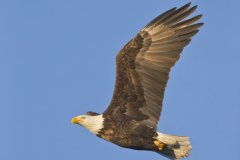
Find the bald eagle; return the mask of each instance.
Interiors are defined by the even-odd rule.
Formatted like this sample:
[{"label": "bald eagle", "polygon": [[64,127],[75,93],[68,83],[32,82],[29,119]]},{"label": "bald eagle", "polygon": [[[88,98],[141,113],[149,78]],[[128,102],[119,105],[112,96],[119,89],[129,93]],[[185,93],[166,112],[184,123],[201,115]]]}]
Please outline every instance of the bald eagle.
[{"label": "bald eagle", "polygon": [[89,112],[85,115],[80,115],[72,118],[72,123],[81,125],[97,136],[105,140],[113,143],[119,146],[132,149],[154,151],[170,159],[179,159],[188,156],[192,148],[188,136],[177,136],[161,133],[157,131],[157,126],[160,116],[165,89],[169,76],[169,72],[179,58],[184,47],[191,41],[191,37],[198,33],[199,29],[204,23],[196,23],[203,15],[198,15],[191,18],[186,18],[196,10],[197,6],[191,7],[189,3],[179,8],[173,8],[160,15],[154,19],[148,24],[132,39],[119,51],[116,57],[116,76],[115,87],[112,99],[107,109],[101,114],[93,112]]}]

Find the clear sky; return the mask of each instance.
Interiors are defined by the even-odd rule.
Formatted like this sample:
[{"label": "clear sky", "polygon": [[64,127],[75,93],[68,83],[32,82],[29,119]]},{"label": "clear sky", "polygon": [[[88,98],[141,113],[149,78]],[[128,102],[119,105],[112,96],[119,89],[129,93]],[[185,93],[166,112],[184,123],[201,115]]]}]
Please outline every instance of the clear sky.
[{"label": "clear sky", "polygon": [[[115,55],[137,32],[153,18],[172,7],[181,6],[190,1],[164,0],[151,0],[147,1],[131,0],[112,1],[107,0],[0,0],[0,160],[70,160],[153,160],[166,159],[154,152],[137,151],[121,148],[96,137],[81,127],[70,123],[71,117],[90,111],[103,112],[111,101],[115,78]],[[190,136],[193,148],[189,159],[200,160],[215,160],[240,159],[239,149],[240,139],[240,39],[239,0],[223,1],[204,1],[193,1],[193,5],[198,5],[198,9],[195,15],[200,13],[204,14],[202,20],[205,24],[198,35],[194,37],[192,42],[185,49],[180,60],[171,73],[164,101],[164,106],[159,126],[159,130],[164,133]]]}]

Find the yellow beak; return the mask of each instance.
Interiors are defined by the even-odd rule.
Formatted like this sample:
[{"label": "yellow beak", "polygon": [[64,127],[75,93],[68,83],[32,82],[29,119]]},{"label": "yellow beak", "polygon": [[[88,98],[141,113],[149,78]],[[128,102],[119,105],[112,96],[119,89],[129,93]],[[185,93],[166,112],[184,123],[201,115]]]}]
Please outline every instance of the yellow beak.
[{"label": "yellow beak", "polygon": [[74,117],[74,119],[73,117],[71,121],[72,123],[73,124],[77,124],[81,123],[82,120],[78,117]]}]

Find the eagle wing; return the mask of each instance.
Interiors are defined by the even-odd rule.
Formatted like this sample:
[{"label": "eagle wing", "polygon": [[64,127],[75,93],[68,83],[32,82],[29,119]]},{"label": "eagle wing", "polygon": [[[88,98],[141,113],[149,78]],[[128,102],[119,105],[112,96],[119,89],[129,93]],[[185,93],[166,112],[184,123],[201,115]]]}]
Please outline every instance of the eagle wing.
[{"label": "eagle wing", "polygon": [[123,48],[116,56],[116,77],[114,93],[110,105],[104,113],[104,117],[111,118],[118,117],[120,115],[146,125],[153,128],[156,128],[160,116],[165,89],[169,76],[169,72],[179,58],[184,47],[191,41],[191,37],[195,35],[198,31],[198,27],[202,27],[203,23],[194,23],[202,17],[202,14],[186,20],[184,19],[196,10],[197,6],[190,8],[190,2],[179,9],[173,8],[155,18],[147,25],[131,40]]}]

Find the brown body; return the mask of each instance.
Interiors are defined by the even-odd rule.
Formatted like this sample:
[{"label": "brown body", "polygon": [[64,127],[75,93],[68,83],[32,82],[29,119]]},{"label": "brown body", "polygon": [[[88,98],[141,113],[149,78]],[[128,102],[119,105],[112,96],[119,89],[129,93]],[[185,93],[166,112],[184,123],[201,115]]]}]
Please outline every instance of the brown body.
[{"label": "brown body", "polygon": [[153,150],[157,149],[154,143],[152,142],[154,141],[153,137],[156,136],[156,132],[155,128],[151,128],[146,126],[146,125],[139,124],[139,123],[130,119],[126,119],[120,123],[115,121],[119,121],[117,117],[115,118],[117,119],[108,119],[106,118],[104,122],[104,129],[102,129],[98,136],[104,139],[122,147],[140,150]]}]

